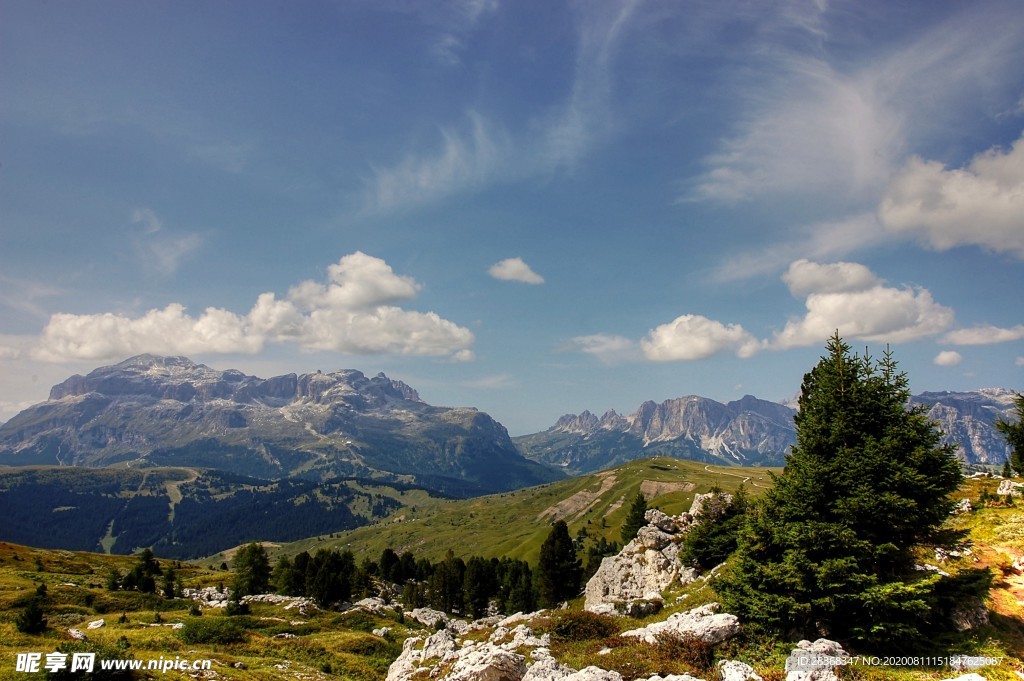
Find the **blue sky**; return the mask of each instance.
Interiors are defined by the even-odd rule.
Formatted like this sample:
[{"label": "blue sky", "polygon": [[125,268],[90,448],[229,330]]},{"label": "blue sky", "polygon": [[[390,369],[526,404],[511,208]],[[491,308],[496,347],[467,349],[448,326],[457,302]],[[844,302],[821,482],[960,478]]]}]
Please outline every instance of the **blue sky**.
[{"label": "blue sky", "polygon": [[550,2],[485,0],[305,2],[47,2],[0,0],[0,420],[46,397],[50,384],[140,352],[184,354],[217,368],[237,368],[259,375],[352,368],[406,380],[431,404],[478,406],[519,434],[545,429],[565,412],[635,409],[640,402],[697,394],[724,401],[750,394],[775,401],[791,398],[836,327],[854,346],[880,353],[889,342],[916,391],[1024,387],[1024,11],[1020,2]]}]

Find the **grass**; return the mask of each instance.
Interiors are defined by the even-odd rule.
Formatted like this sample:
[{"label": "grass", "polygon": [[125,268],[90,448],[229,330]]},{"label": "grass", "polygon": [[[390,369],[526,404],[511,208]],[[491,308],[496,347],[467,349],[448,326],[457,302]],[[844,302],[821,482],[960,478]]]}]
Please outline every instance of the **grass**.
[{"label": "grass", "polygon": [[[97,651],[106,656],[133,657],[140,660],[211,659],[220,679],[264,680],[303,676],[309,679],[352,679],[356,681],[380,681],[401,649],[401,641],[412,630],[395,620],[360,612],[348,614],[316,611],[309,618],[270,604],[254,604],[249,616],[229,617],[214,609],[205,609],[199,617],[189,615],[190,601],[122,591],[110,592],[103,589],[104,577],[112,567],[126,572],[137,560],[133,557],[39,549],[0,542],[0,681],[30,677],[15,671],[16,654],[27,652],[49,653],[58,650]],[[41,583],[47,586],[44,608],[49,627],[39,635],[18,633],[13,623]],[[176,569],[188,588],[219,579],[230,581],[228,574],[189,564]],[[138,672],[135,678],[190,679],[184,672]],[[371,635],[370,629],[389,625],[396,633],[387,639]],[[73,642],[66,630],[78,628],[89,637],[85,643]],[[103,628],[88,629],[87,624],[104,618]],[[295,634],[298,638],[274,638],[283,633]],[[166,625],[182,622],[186,626],[178,630]],[[36,569],[37,559],[44,569]]]}]

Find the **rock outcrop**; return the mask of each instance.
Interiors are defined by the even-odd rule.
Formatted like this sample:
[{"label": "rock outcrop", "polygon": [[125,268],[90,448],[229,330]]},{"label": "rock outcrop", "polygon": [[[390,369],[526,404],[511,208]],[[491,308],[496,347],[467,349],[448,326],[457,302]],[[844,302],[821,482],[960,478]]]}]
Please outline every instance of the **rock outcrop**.
[{"label": "rock outcrop", "polygon": [[676,517],[671,517],[656,509],[649,509],[645,516],[648,524],[639,530],[636,538],[627,544],[619,554],[603,559],[599,569],[586,585],[584,608],[590,612],[635,616],[645,616],[659,610],[663,603],[662,593],[675,582],[686,585],[698,577],[697,570],[683,565],[678,556],[681,543],[686,533],[710,511],[710,506],[729,502],[732,495],[707,493],[696,495],[689,511]]},{"label": "rock outcrop", "polygon": [[682,638],[692,638],[708,644],[720,643],[740,633],[740,625],[737,616],[727,613],[716,613],[719,607],[717,603],[711,603],[692,610],[671,615],[666,620],[650,624],[642,628],[629,630],[619,635],[623,637],[635,637],[653,645],[661,635],[670,635]]}]

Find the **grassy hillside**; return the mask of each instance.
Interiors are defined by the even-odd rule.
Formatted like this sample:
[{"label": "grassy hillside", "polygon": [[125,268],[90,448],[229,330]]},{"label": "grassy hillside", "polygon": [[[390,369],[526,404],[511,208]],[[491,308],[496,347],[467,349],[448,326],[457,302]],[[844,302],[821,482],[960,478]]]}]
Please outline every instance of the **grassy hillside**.
[{"label": "grassy hillside", "polygon": [[[48,677],[44,673],[28,674],[16,672],[17,653],[46,653],[96,652],[99,658],[148,660],[212,660],[213,675],[191,676],[186,671],[137,672],[134,678],[167,679],[212,678],[264,680],[288,678],[374,680],[384,679],[389,664],[399,654],[401,638],[410,630],[396,620],[360,612],[340,613],[315,610],[305,617],[278,605],[255,604],[248,616],[227,617],[221,610],[207,608],[198,616],[190,612],[191,601],[135,592],[105,590],[103,584],[110,569],[129,570],[138,560],[132,557],[32,548],[0,542],[0,680]],[[46,585],[44,608],[49,627],[40,634],[26,634],[18,631],[14,622],[41,585]],[[210,586],[230,581],[231,574],[161,559],[161,567],[176,565],[185,587]],[[372,628],[391,626],[395,634],[384,638],[370,634]],[[73,641],[67,629],[78,628],[89,638],[84,642]],[[91,677],[76,673],[68,678],[114,678],[103,674]],[[103,628],[87,629],[88,624],[103,619]],[[175,630],[172,625],[185,622],[187,629]],[[298,638],[274,637],[288,632]]]},{"label": "grassy hillside", "polygon": [[[465,500],[413,499],[386,519],[375,524],[331,536],[321,536],[282,545],[276,551],[290,555],[305,551],[312,553],[321,548],[351,549],[359,557],[377,558],[388,546],[399,553],[409,549],[419,558],[442,559],[450,547],[458,554],[517,558],[536,563],[541,544],[555,521],[565,519],[574,538],[583,527],[591,537],[603,536],[610,541],[619,541],[619,531],[632,501],[641,490],[648,499],[648,504],[673,515],[688,510],[695,494],[708,491],[715,485],[732,492],[742,483],[753,497],[770,485],[769,469],[717,466],[662,457],[635,461],[598,473],[516,491]],[[223,556],[213,556],[208,563],[218,565]]]}]

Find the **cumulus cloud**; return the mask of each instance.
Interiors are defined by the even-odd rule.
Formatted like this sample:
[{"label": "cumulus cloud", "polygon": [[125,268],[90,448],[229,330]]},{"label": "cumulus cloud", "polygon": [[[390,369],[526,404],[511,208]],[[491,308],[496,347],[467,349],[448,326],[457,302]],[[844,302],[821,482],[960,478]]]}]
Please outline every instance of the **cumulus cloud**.
[{"label": "cumulus cloud", "polygon": [[[888,286],[867,267],[853,262],[818,263],[803,258],[791,263],[782,278],[794,295],[805,298],[806,314],[801,318],[792,319],[769,339],[759,340],[739,324],[728,324],[699,315],[686,314],[653,329],[639,342],[620,336],[600,334],[575,338],[572,344],[574,348],[603,359],[610,357],[632,359],[641,357],[653,361],[691,361],[705,359],[722,352],[731,352],[742,358],[750,357],[762,350],[780,350],[821,344],[837,331],[846,338],[886,342],[907,342],[939,334],[952,326],[954,315],[952,310],[935,302],[927,289],[906,286],[899,288]],[[634,353],[638,345],[641,355]]]},{"label": "cumulus cloud", "polygon": [[[866,268],[854,263],[837,263],[822,265],[799,260],[792,265],[783,278],[794,292],[806,296],[805,303],[807,311],[803,318],[791,320],[775,335],[771,345],[779,349],[819,344],[838,330],[843,337],[886,342],[906,342],[941,333],[953,323],[953,311],[935,302],[927,289],[919,288],[886,286]],[[832,273],[837,280],[829,281],[820,275]]]},{"label": "cumulus cloud", "polygon": [[219,308],[208,308],[196,318],[187,314],[183,305],[173,303],[135,318],[113,313],[90,315],[54,314],[44,329],[32,356],[45,361],[61,361],[71,359],[111,359],[144,352],[165,354],[234,353],[256,354],[269,342],[294,343],[305,351],[332,351],[356,354],[391,354],[450,357],[458,362],[471,359],[472,332],[434,314],[402,309],[390,303],[413,299],[421,287],[414,279],[396,274],[383,260],[358,252],[345,256],[328,268],[326,284],[307,280],[291,288],[285,298],[278,299],[274,293],[263,293],[245,316]]},{"label": "cumulus cloud", "polygon": [[956,345],[988,345],[1014,341],[1024,339],[1024,325],[1017,325],[1008,329],[989,325],[982,325],[953,331],[944,336],[943,341]]},{"label": "cumulus cloud", "polygon": [[644,356],[651,361],[686,361],[704,359],[724,351],[730,351],[741,357],[750,357],[760,349],[761,343],[738,324],[725,324],[699,315],[687,314],[678,317],[670,323],[661,325],[650,331],[640,343]]},{"label": "cumulus cloud", "polygon": [[544,283],[544,278],[532,270],[532,268],[519,257],[505,259],[499,262],[489,268],[488,273],[496,279],[508,281],[515,281],[530,284],[538,285]]},{"label": "cumulus cloud", "polygon": [[865,266],[857,263],[843,262],[820,264],[803,259],[792,262],[782,278],[793,295],[799,297],[814,293],[835,293],[864,290],[878,284],[880,280]]},{"label": "cumulus cloud", "polygon": [[932,360],[935,365],[946,367],[958,366],[962,361],[962,357],[957,351],[942,351]]},{"label": "cumulus cloud", "polygon": [[892,232],[916,235],[936,250],[945,250],[962,245],[977,245],[996,252],[1008,252],[1024,260],[1024,135],[1007,152],[996,147],[976,156],[964,168],[948,169],[941,163],[913,157],[890,182],[879,210],[881,222]]}]

